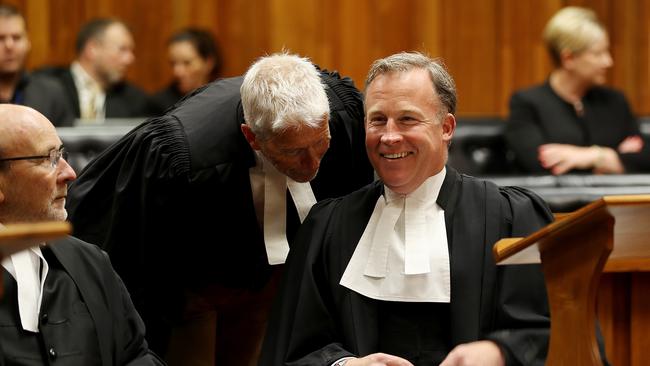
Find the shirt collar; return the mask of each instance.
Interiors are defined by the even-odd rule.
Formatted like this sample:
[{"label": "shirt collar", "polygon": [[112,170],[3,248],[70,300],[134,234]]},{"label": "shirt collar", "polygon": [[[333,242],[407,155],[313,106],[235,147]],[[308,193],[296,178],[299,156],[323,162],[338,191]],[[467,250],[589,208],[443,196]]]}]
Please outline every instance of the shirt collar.
[{"label": "shirt collar", "polygon": [[96,88],[96,90],[103,91],[103,89],[99,83],[87,73],[87,72],[79,63],[75,61],[71,65],[70,69],[75,83],[78,89],[82,88],[86,89],[91,88]]},{"label": "shirt collar", "polygon": [[384,196],[387,203],[400,198],[406,198],[423,202],[425,203],[430,202],[436,202],[446,175],[446,166],[441,171],[434,175],[428,178],[418,187],[411,193],[404,195],[394,192],[388,187],[384,185]]}]

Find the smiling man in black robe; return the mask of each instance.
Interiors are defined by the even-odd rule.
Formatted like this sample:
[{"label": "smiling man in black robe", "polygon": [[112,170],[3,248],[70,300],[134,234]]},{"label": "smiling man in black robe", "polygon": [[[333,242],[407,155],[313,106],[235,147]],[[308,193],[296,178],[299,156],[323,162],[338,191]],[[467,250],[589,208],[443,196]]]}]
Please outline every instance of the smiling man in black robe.
[{"label": "smiling man in black robe", "polygon": [[439,63],[418,53],[401,53],[377,61],[373,64],[366,83],[365,105],[366,147],[370,160],[381,179],[345,197],[320,202],[314,206],[297,235],[288,258],[280,294],[274,306],[262,353],[262,365],[445,365],[542,365],[547,354],[549,315],[542,273],[537,265],[496,267],[492,255],[492,245],[500,238],[525,236],[549,223],[553,217],[544,202],[532,193],[515,187],[501,188],[489,182],[459,174],[445,164],[455,125],[456,94],[453,79]]}]

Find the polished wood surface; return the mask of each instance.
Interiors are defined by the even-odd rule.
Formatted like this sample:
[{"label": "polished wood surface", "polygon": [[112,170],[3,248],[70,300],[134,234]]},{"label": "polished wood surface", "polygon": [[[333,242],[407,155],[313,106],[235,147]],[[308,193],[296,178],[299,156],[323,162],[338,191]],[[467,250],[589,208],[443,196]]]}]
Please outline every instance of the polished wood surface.
[{"label": "polished wood surface", "polygon": [[596,309],[595,305],[600,276],[606,260],[613,247],[612,233],[615,219],[604,210],[597,210],[580,221],[575,222],[572,226],[556,232],[541,240],[540,248],[542,264],[548,295],[551,318],[551,334],[546,365],[601,365],[602,361],[598,348],[594,329]]},{"label": "polished wood surface", "polygon": [[67,235],[71,233],[71,225],[67,222],[44,222],[40,223],[26,223],[6,225],[0,229],[0,257],[6,256],[42,242],[57,238]]},{"label": "polished wood surface", "polygon": [[616,272],[604,273],[601,278],[597,302],[597,313],[605,343],[607,356],[611,365],[624,366],[628,365],[637,366],[644,366],[648,364],[648,350],[650,350],[650,271],[642,272]]},{"label": "polished wood surface", "polygon": [[322,66],[352,77],[361,88],[370,63],[376,59],[401,50],[420,50],[443,58],[457,81],[459,94],[459,116],[507,116],[508,100],[514,90],[544,81],[552,67],[541,39],[542,29],[552,14],[565,5],[579,5],[594,8],[609,31],[615,63],[609,74],[609,84],[624,91],[638,115],[650,115],[650,0],[473,0],[455,1],[433,0],[214,0],[9,0],[26,14],[33,47],[29,62],[30,68],[50,64],[68,64],[74,57],[74,41],[80,25],[96,16],[114,16],[124,19],[132,28],[136,42],[136,61],[128,77],[151,92],[162,87],[170,80],[170,70],[166,57],[166,40],[174,31],[189,25],[209,28],[220,39],[225,59],[224,76],[240,75],[256,58],[285,48],[309,57]]}]

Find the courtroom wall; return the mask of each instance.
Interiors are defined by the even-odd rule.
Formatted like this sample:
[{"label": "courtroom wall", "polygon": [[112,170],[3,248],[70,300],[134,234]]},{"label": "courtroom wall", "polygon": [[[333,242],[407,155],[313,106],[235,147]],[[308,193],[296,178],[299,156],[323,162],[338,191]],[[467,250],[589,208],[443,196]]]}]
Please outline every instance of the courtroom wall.
[{"label": "courtroom wall", "polygon": [[580,5],[592,7],[604,22],[610,34],[615,65],[609,74],[609,84],[624,91],[639,115],[650,115],[650,0],[328,0],[15,0],[6,2],[16,5],[26,14],[33,47],[29,62],[31,68],[47,64],[67,64],[73,59],[76,32],[82,23],[96,16],[116,16],[126,21],[132,28],[136,42],[136,61],[128,77],[150,92],[161,88],[169,81],[170,73],[165,54],[166,41],[170,34],[181,27],[192,25],[210,28],[220,40],[225,55],[224,76],[241,74],[253,60],[262,55],[286,49],[308,56],[324,68],[337,70],[353,78],[360,88],[372,60],[402,50],[420,50],[443,58],[457,81],[459,94],[459,116],[507,116],[507,101],[513,90],[543,81],[550,70],[550,63],[541,40],[541,31],[548,17],[564,5]]}]

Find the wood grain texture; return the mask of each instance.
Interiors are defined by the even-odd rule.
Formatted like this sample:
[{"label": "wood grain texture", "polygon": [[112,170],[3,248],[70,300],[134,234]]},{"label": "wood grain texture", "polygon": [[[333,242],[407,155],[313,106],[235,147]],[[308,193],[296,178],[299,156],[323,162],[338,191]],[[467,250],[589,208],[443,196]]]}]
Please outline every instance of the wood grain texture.
[{"label": "wood grain texture", "polygon": [[166,54],[166,41],[174,31],[189,25],[208,28],[219,38],[225,54],[223,74],[229,76],[241,74],[257,57],[284,49],[307,56],[325,68],[338,70],[344,75],[351,76],[359,87],[363,87],[366,71],[373,60],[403,50],[419,50],[443,58],[457,81],[459,96],[459,116],[507,116],[508,100],[514,90],[542,82],[552,68],[540,37],[543,27],[553,12],[566,5],[590,6],[598,13],[610,33],[615,64],[610,73],[609,83],[625,92],[638,115],[649,115],[650,109],[650,0],[470,0],[457,2],[438,0],[306,0],[135,0],[13,0],[7,2],[16,5],[26,14],[33,47],[29,61],[29,68],[50,64],[68,64],[74,57],[74,41],[80,25],[97,16],[114,16],[123,19],[132,28],[137,45],[135,65],[129,70],[128,78],[151,92],[161,88],[171,79]]}]

